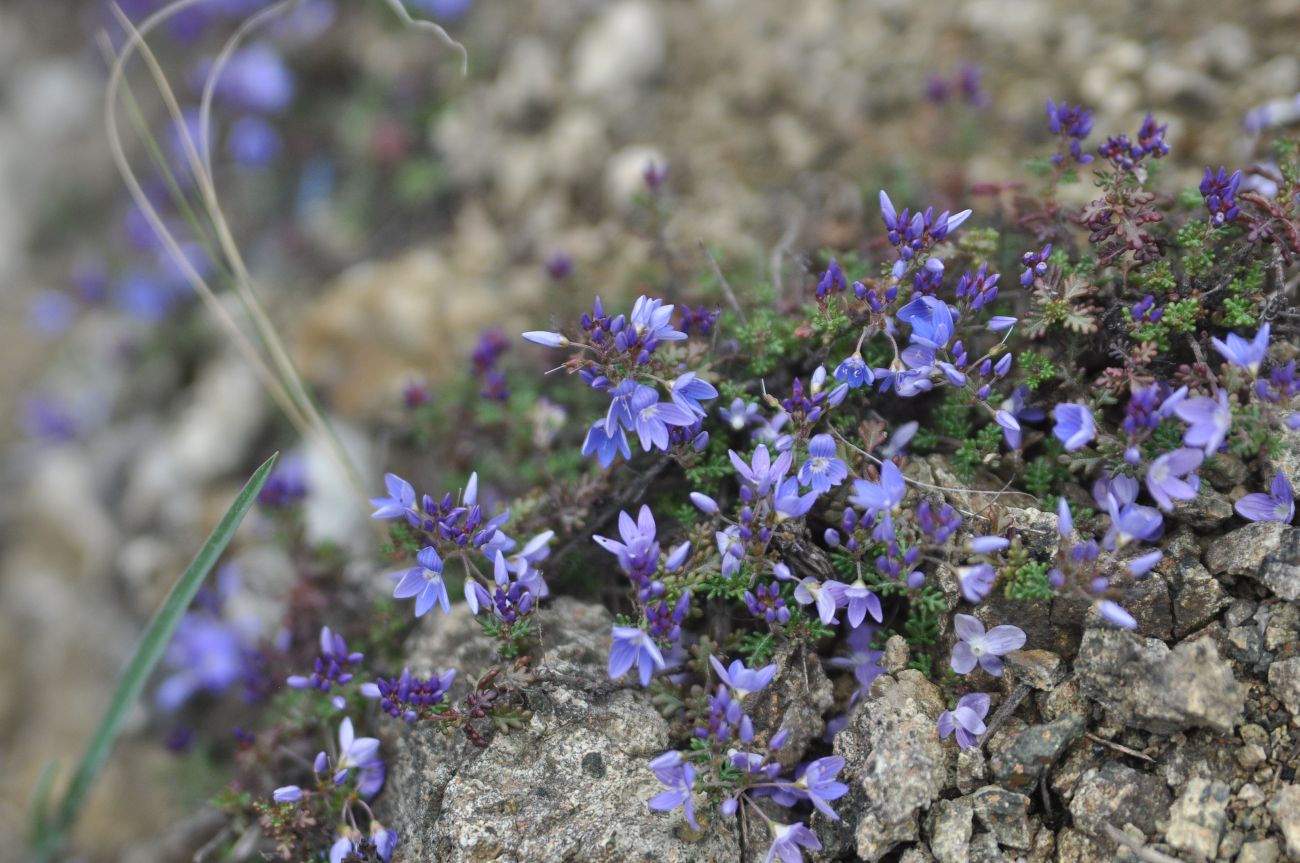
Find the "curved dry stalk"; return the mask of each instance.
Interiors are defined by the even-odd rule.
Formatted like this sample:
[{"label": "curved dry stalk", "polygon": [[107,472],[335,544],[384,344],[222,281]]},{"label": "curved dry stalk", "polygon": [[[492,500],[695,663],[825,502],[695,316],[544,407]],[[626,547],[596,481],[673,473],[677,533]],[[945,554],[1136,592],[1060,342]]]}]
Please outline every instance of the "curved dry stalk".
[{"label": "curved dry stalk", "polygon": [[443,44],[458,52],[461,57],[461,76],[468,76],[468,53],[465,47],[459,42],[451,37],[444,28],[432,21],[421,19],[414,19],[402,4],[401,0],[384,0],[390,8],[408,27],[425,30],[435,35]]}]

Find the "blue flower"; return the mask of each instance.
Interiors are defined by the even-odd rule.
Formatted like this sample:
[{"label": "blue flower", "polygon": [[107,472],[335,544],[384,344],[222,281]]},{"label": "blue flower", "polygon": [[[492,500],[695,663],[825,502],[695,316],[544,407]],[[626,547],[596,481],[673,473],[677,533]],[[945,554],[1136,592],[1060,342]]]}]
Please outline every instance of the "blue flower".
[{"label": "blue flower", "polygon": [[634,664],[638,666],[639,677],[642,686],[647,688],[655,670],[665,669],[665,660],[654,640],[648,633],[639,628],[618,626],[612,626],[613,643],[608,664],[608,674],[611,679],[616,679],[626,673]]},{"label": "blue flower", "polygon": [[1234,507],[1238,514],[1250,521],[1270,521],[1289,524],[1294,517],[1295,511],[1294,492],[1286,476],[1282,471],[1278,471],[1272,480],[1269,494],[1253,493],[1245,495],[1235,503]]},{"label": "blue flower", "polygon": [[881,467],[881,479],[879,483],[874,483],[864,480],[854,480],[854,494],[848,499],[853,505],[866,509],[868,513],[873,513],[891,510],[901,504],[906,492],[906,486],[902,475],[897,466],[891,461],[886,461]]},{"label": "blue flower", "polygon": [[653,402],[647,397],[638,400],[634,398],[633,406],[636,411],[635,428],[644,451],[649,451],[652,447],[665,451],[669,448],[669,426],[683,427],[692,425],[696,420],[695,415],[689,410],[673,402],[660,402],[658,394],[654,389],[644,388],[653,398]]},{"label": "blue flower", "polygon": [[964,599],[971,604],[977,604],[983,600],[991,590],[996,578],[996,573],[991,565],[983,563],[973,565],[957,567],[957,574],[960,591]]},{"label": "blue flower", "polygon": [[764,859],[764,863],[770,863],[779,857],[782,863],[802,863],[803,857],[799,847],[805,847],[811,850],[821,850],[822,846],[814,833],[801,822],[787,825],[772,821],[768,821],[773,835],[773,842]]},{"label": "blue flower", "polygon": [[695,768],[677,751],[669,751],[651,760],[649,766],[661,783],[670,789],[660,793],[648,801],[648,806],[655,811],[669,811],[682,806],[687,823],[698,832],[700,828],[695,816],[692,789],[695,776]]},{"label": "blue flower", "polygon": [[629,322],[639,337],[642,345],[648,346],[660,341],[682,340],[687,338],[687,334],[674,329],[670,323],[674,305],[664,305],[662,300],[639,296],[628,318]]},{"label": "blue flower", "polygon": [[938,717],[937,726],[941,739],[946,739],[955,732],[958,748],[965,749],[977,746],[979,737],[987,730],[984,721],[990,706],[990,696],[986,693],[970,693],[960,698],[954,710],[946,710]]},{"label": "blue flower", "polygon": [[762,422],[757,403],[747,402],[737,397],[731,403],[729,407],[723,407],[719,409],[719,414],[734,430],[739,431],[743,429],[752,422]]},{"label": "blue flower", "polygon": [[1200,449],[1181,448],[1160,455],[1151,463],[1146,476],[1146,484],[1149,492],[1163,511],[1172,511],[1174,507],[1173,500],[1192,500],[1197,496],[1198,486],[1197,478],[1193,476],[1190,483],[1183,478],[1199,467],[1205,456]]},{"label": "blue flower", "polygon": [[799,798],[810,800],[816,809],[832,820],[839,821],[839,817],[829,805],[829,801],[838,799],[848,793],[849,789],[847,785],[833,779],[845,767],[845,758],[838,756],[831,756],[818,759],[808,764],[803,773],[796,781],[792,790]]},{"label": "blue flower", "polygon": [[1163,520],[1158,510],[1133,503],[1121,504],[1112,494],[1107,501],[1107,509],[1111,519],[1111,525],[1103,539],[1103,546],[1110,551],[1123,547],[1134,541],[1151,541],[1159,537],[1163,530]]},{"label": "blue flower", "polygon": [[607,421],[602,419],[595,422],[588,431],[581,450],[583,456],[596,455],[601,466],[607,468],[618,454],[622,454],[625,460],[630,460],[631,452],[623,427],[615,426],[612,434],[607,431]]},{"label": "blue flower", "polygon": [[799,484],[796,478],[792,477],[782,481],[776,489],[773,498],[773,507],[778,523],[791,518],[801,517],[810,511],[816,500],[818,493],[814,490],[802,495],[799,494]]},{"label": "blue flower", "polygon": [[845,463],[836,457],[836,446],[831,434],[820,434],[811,438],[808,447],[809,457],[800,468],[798,474],[799,482],[806,486],[811,486],[817,494],[823,494],[844,481],[848,475],[848,469]]},{"label": "blue flower", "polygon": [[300,787],[295,785],[290,785],[276,788],[273,793],[273,800],[278,803],[293,802],[298,802],[302,796],[302,791]]},{"label": "blue flower", "polygon": [[1235,220],[1240,212],[1235,202],[1235,195],[1241,182],[1242,174],[1240,170],[1228,175],[1225,167],[1220,166],[1217,172],[1208,167],[1200,184],[1199,189],[1211,218],[1211,223],[1217,226]]},{"label": "blue flower", "polygon": [[442,576],[444,564],[434,548],[430,546],[421,550],[417,555],[419,566],[408,569],[395,588],[393,594],[394,598],[402,599],[416,597],[415,616],[420,618],[436,604],[440,605],[445,613],[450,613],[450,602],[446,586]]},{"label": "blue flower", "polygon": [[616,556],[624,573],[648,575],[657,569],[660,546],[656,540],[656,524],[652,513],[648,506],[643,504],[635,521],[626,511],[619,514],[619,527],[622,543],[596,534],[592,539],[603,548]]},{"label": "blue flower", "polygon": [[718,396],[717,390],[709,383],[697,377],[694,372],[686,372],[674,380],[670,387],[673,402],[703,419],[708,414],[700,404],[700,400],[711,400]]},{"label": "blue flower", "polygon": [[1178,403],[1174,410],[1179,418],[1191,424],[1184,432],[1184,443],[1189,446],[1202,448],[1207,456],[1213,455],[1221,446],[1232,426],[1232,414],[1226,389],[1221,388],[1218,392],[1218,398],[1200,397],[1184,400]]},{"label": "blue flower", "polygon": [[1262,364],[1266,357],[1269,341],[1270,323],[1264,322],[1252,340],[1248,340],[1234,333],[1228,334],[1226,343],[1216,338],[1211,339],[1212,346],[1231,364],[1248,370],[1253,377],[1257,375]]},{"label": "blue flower", "polygon": [[765,445],[761,444],[754,451],[751,461],[747,463],[736,451],[728,450],[730,461],[744,483],[754,489],[758,496],[762,497],[767,495],[773,485],[779,483],[788,472],[793,458],[789,451],[781,453],[775,461],[771,460],[770,453]]},{"label": "blue flower", "polygon": [[946,345],[952,337],[955,329],[954,317],[951,308],[942,300],[935,297],[922,295],[915,297],[897,313],[897,318],[910,324],[912,328],[910,339],[913,343],[933,349],[939,349]]},{"label": "blue flower", "polygon": [[841,362],[834,371],[833,375],[835,379],[847,384],[850,388],[855,389],[865,385],[871,385],[874,381],[874,376],[862,357],[860,353],[856,353]]},{"label": "blue flower", "polygon": [[385,483],[390,496],[371,498],[370,503],[377,508],[370,518],[377,519],[391,519],[405,516],[407,512],[413,510],[415,501],[415,491],[410,483],[393,474],[385,474]]},{"label": "blue flower", "polygon": [[1063,403],[1057,405],[1052,413],[1057,422],[1052,432],[1062,443],[1066,452],[1073,452],[1085,446],[1096,437],[1095,423],[1089,410],[1085,406],[1073,403]]},{"label": "blue flower", "polygon": [[715,656],[710,655],[710,662],[721,681],[727,685],[737,699],[742,699],[748,694],[759,691],[769,684],[775,676],[777,668],[774,663],[759,669],[748,669],[741,660],[734,660],[729,667],[724,667]]},{"label": "blue flower", "polygon": [[954,629],[958,639],[953,648],[950,664],[953,670],[964,676],[974,669],[977,663],[986,671],[995,676],[1002,676],[1003,663],[1000,657],[1023,646],[1026,640],[1025,632],[1016,626],[1001,625],[987,631],[983,623],[971,615],[957,614],[954,618]]}]

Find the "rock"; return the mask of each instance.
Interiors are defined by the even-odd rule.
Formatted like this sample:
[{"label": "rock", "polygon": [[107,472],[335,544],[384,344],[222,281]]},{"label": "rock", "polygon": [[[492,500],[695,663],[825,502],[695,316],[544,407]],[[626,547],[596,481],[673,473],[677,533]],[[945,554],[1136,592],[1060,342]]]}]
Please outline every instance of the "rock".
[{"label": "rock", "polygon": [[1241,720],[1245,703],[1245,688],[1236,681],[1229,663],[1220,659],[1214,643],[1206,638],[1181,643],[1173,652],[1159,639],[1143,639],[1121,630],[1088,629],[1075,668],[1083,693],[1101,705],[1118,721],[1163,735],[1194,727],[1207,727],[1225,733]]},{"label": "rock", "polygon": [[1183,522],[1200,531],[1213,531],[1232,518],[1234,513],[1231,501],[1224,495],[1208,486],[1202,488],[1194,499],[1176,502],[1174,511],[1177,518]]},{"label": "rock", "polygon": [[883,675],[874,682],[870,698],[861,702],[851,715],[847,727],[835,737],[834,752],[847,760],[842,780],[863,790],[865,802],[858,821],[856,833],[858,856],[867,861],[877,861],[901,842],[914,841],[918,838],[918,814],[937,798],[947,782],[946,752],[936,732],[935,723],[944,706],[940,691],[917,671],[908,669],[893,677]]},{"label": "rock", "polygon": [[[1137,634],[1147,637],[1168,640],[1172,638],[1174,622],[1171,594],[1167,580],[1161,573],[1153,572],[1143,579],[1135,581],[1125,588],[1120,604],[1137,620]],[[1104,625],[1103,620],[1089,602],[1088,626]]]},{"label": "rock", "polygon": [[987,786],[973,793],[974,812],[984,826],[993,834],[1000,846],[1023,850],[1030,848],[1031,838],[1028,817],[1030,798],[1022,794],[1005,790],[997,786]]},{"label": "rock", "polygon": [[906,668],[910,660],[910,650],[905,639],[899,635],[893,635],[886,640],[882,657],[879,662],[881,668],[888,674],[894,674]]},{"label": "rock", "polygon": [[1032,790],[1044,770],[1055,762],[1085,731],[1085,722],[1083,716],[1071,715],[1045,724],[1030,726],[1013,735],[998,735],[990,744],[990,766],[994,780],[1007,789]]},{"label": "rock", "polygon": [[1013,680],[1044,692],[1052,691],[1063,680],[1067,670],[1061,656],[1046,650],[1031,649],[1013,651],[1004,657],[1006,673]]},{"label": "rock", "polygon": [[778,671],[772,682],[762,690],[746,697],[744,705],[758,732],[770,735],[783,728],[789,733],[788,742],[777,756],[783,766],[792,767],[798,762],[811,742],[821,737],[825,729],[823,714],[834,705],[833,686],[815,656],[809,657],[804,648],[794,642],[787,642],[776,651],[770,662],[777,665]]},{"label": "rock", "polygon": [[1071,672],[1054,690],[1036,695],[1036,701],[1043,719],[1050,722],[1071,715],[1083,717],[1091,713],[1092,707],[1082,692],[1076,676]]},{"label": "rock", "polygon": [[[683,824],[680,813],[652,813],[645,802],[662,788],[645,764],[668,747],[668,727],[640,688],[622,688],[601,679],[611,617],[604,609],[560,597],[538,613],[547,648],[537,664],[537,678],[526,690],[531,717],[521,729],[491,737],[486,748],[473,747],[461,734],[446,736],[420,725],[403,733],[390,767],[388,802],[393,811],[381,817],[401,833],[405,859],[449,861],[524,860],[622,861],[740,861],[740,843],[729,825],[696,833]],[[490,644],[483,637],[469,638],[479,627],[459,606],[451,616],[438,618],[438,630],[418,640],[409,657],[413,669],[460,667],[463,679],[472,679],[480,668],[473,661],[490,659]]]},{"label": "rock", "polygon": [[1227,493],[1244,482],[1247,476],[1248,470],[1246,464],[1240,457],[1221,451],[1202,464],[1201,473],[1217,490]]},{"label": "rock", "polygon": [[988,774],[986,760],[981,747],[972,747],[957,751],[955,782],[958,790],[964,794],[968,794],[985,783]]},{"label": "rock", "polygon": [[1226,819],[1226,807],[1231,793],[1228,785],[1218,780],[1212,781],[1197,777],[1190,780],[1170,810],[1170,821],[1165,840],[1173,847],[1186,852],[1201,860],[1212,860],[1216,855]]},{"label": "rock", "polygon": [[930,851],[939,863],[966,863],[970,855],[970,840],[972,835],[974,811],[971,798],[964,797],[951,800],[939,800],[932,809],[927,824]]},{"label": "rock", "polygon": [[970,845],[970,863],[1005,863],[1006,857],[999,848],[995,837],[989,833],[980,833],[973,836]]},{"label": "rock", "polygon": [[1300,528],[1293,527],[1283,532],[1277,548],[1265,557],[1261,568],[1258,573],[1258,579],[1277,596],[1292,602],[1300,602]]},{"label": "rock", "polygon": [[1276,838],[1269,838],[1261,840],[1243,843],[1235,863],[1277,863],[1280,854]]},{"label": "rock", "polygon": [[1300,655],[1289,659],[1272,662],[1268,672],[1268,682],[1271,692],[1295,718],[1300,719]]},{"label": "rock", "polygon": [[1215,575],[1248,576],[1255,577],[1260,570],[1266,557],[1280,547],[1282,536],[1291,528],[1276,522],[1255,522],[1232,531],[1214,540],[1206,551],[1204,561],[1210,572]]},{"label": "rock", "polygon": [[1174,535],[1165,546],[1165,562],[1160,565],[1169,585],[1172,603],[1174,637],[1181,639],[1211,622],[1221,609],[1233,601],[1217,579],[1213,577],[1201,562],[1201,553],[1194,534],[1185,528]]},{"label": "rock", "polygon": [[1268,653],[1275,654],[1282,652],[1287,646],[1300,639],[1300,607],[1290,603],[1269,603],[1260,607],[1255,616],[1256,621],[1261,621],[1263,628],[1262,648]]},{"label": "rock", "polygon": [[1111,761],[1085,775],[1076,790],[1069,807],[1075,826],[1107,845],[1112,844],[1106,837],[1106,824],[1122,829],[1126,824],[1132,824],[1148,837],[1156,832],[1157,822],[1165,817],[1170,804],[1170,795],[1162,780],[1149,774],[1144,774],[1116,762]]},{"label": "rock", "polygon": [[1287,853],[1294,858],[1300,858],[1300,784],[1290,784],[1281,788],[1274,796],[1269,805],[1269,810],[1273,816],[1276,825],[1285,839]]},{"label": "rock", "polygon": [[574,59],[572,81],[574,89],[579,95],[594,98],[613,105],[630,100],[636,101],[637,91],[657,75],[665,63],[667,42],[663,21],[656,5],[642,0],[624,0],[606,8],[579,36],[572,50]]}]

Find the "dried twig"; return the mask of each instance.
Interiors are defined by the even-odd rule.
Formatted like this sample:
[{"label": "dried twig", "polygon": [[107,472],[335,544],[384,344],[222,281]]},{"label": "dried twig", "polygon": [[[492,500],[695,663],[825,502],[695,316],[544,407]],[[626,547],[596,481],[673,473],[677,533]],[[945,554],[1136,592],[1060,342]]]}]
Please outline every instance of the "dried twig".
[{"label": "dried twig", "polygon": [[1110,741],[1088,732],[1085,735],[1088,739],[1094,742],[1108,747],[1125,754],[1150,762],[1155,763],[1153,758],[1141,752],[1117,743]]},{"label": "dried twig", "polygon": [[1031,689],[1028,685],[1022,683],[1017,685],[1002,703],[986,725],[986,730],[980,741],[980,748],[984,748],[997,730],[1006,722],[1028,695]]},{"label": "dried twig", "polygon": [[708,261],[715,277],[728,303],[743,323],[747,323],[747,319],[730,284],[723,273],[715,257],[701,239],[698,244]]}]

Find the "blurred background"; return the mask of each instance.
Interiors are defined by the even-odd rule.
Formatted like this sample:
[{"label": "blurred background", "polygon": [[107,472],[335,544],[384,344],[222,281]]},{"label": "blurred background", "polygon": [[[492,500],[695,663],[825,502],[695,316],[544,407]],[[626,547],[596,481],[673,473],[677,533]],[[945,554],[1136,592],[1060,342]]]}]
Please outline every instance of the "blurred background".
[{"label": "blurred background", "polygon": [[[877,189],[902,205],[993,210],[1026,175],[1024,160],[1050,150],[1043,101],[1081,102],[1095,111],[1094,145],[1111,133],[1135,131],[1148,110],[1169,124],[1166,187],[1194,187],[1206,165],[1242,166],[1267,157],[1258,129],[1290,122],[1300,87],[1300,0],[1063,3],[1016,0],[516,0],[406,0],[411,15],[440,22],[469,52],[465,78],[456,52],[429,32],[403,24],[386,0],[301,0],[243,40],[214,86],[210,157],[224,212],[277,332],[375,494],[394,450],[430,452],[428,472],[461,481],[484,444],[447,428],[411,437],[409,414],[477,374],[491,391],[493,362],[526,329],[547,329],[599,295],[615,300],[649,284],[672,298],[692,300],[708,245],[727,267],[803,289],[805,255],[820,248],[853,249],[878,228]],[[291,451],[310,490],[303,530],[336,550],[340,568],[374,569],[377,543],[357,499],[326,453],[302,444],[127,193],[111,155],[104,119],[109,60],[126,33],[103,0],[10,0],[0,5],[0,648],[0,857],[20,847],[32,785],[51,758],[66,766],[78,756],[143,625],[250,471],[276,448]],[[294,564],[273,540],[276,524],[261,516],[246,527],[240,555],[210,589],[211,626],[196,624],[134,715],[77,836],[85,859],[157,859],[221,783],[212,747],[195,746],[184,712],[201,695],[235,727],[240,701],[264,685],[241,662],[274,639]],[[223,271],[175,193],[194,193],[178,137],[146,67],[133,61],[118,109],[125,149],[145,191],[197,270],[220,286]],[[150,34],[149,43],[195,130],[204,80],[223,44],[265,0],[200,0]],[[163,5],[155,0],[121,0],[122,14],[138,24]],[[564,418],[529,413],[534,430]]]}]

